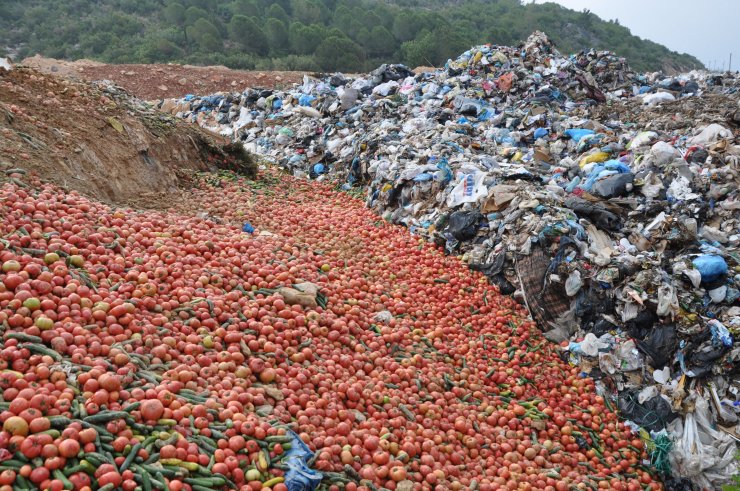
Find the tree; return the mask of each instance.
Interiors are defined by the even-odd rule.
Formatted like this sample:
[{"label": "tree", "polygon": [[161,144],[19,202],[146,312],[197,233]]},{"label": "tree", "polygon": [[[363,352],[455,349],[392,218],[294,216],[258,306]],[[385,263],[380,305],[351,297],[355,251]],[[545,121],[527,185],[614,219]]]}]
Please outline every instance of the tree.
[{"label": "tree", "polygon": [[209,52],[220,52],[223,48],[223,43],[219,31],[214,25],[204,18],[200,18],[195,21],[193,25],[187,28],[187,32],[188,38],[192,40],[198,47],[200,51]]},{"label": "tree", "polygon": [[331,36],[323,40],[316,49],[315,56],[316,62],[322,69],[327,71],[344,70],[352,70],[360,64],[359,48],[347,37]]},{"label": "tree", "polygon": [[370,54],[374,56],[379,56],[391,54],[395,50],[396,44],[395,40],[389,31],[381,25],[377,25],[372,28],[367,44],[364,45]]},{"label": "tree", "polygon": [[283,54],[288,53],[290,47],[289,42],[288,30],[284,22],[276,18],[269,18],[265,24],[264,31],[270,50],[278,54]]},{"label": "tree", "polygon": [[182,4],[174,2],[166,6],[163,13],[165,19],[168,23],[173,24],[177,26],[184,26],[186,19],[185,8]]},{"label": "tree", "polygon": [[402,42],[414,39],[420,28],[420,20],[417,15],[409,11],[403,11],[395,18],[393,26],[393,34],[396,39]]},{"label": "tree", "polygon": [[316,25],[307,26],[295,21],[289,28],[289,37],[291,50],[298,54],[308,54],[313,53],[324,38],[324,30],[322,26]]},{"label": "tree", "polygon": [[169,40],[162,38],[155,38],[147,40],[146,44],[142,45],[140,51],[140,55],[143,60],[149,62],[164,62],[179,58],[183,54],[181,49]]},{"label": "tree", "polygon": [[249,17],[256,17],[260,16],[261,12],[261,8],[257,0],[236,0],[232,6],[231,10],[233,15],[243,15]]},{"label": "tree", "polygon": [[267,54],[268,48],[268,41],[264,33],[257,24],[254,19],[241,15],[234,15],[228,26],[229,35],[232,40],[240,44],[247,52],[257,54],[261,56]]},{"label": "tree", "polygon": [[272,3],[266,12],[266,17],[270,18],[274,18],[279,20],[286,24],[289,20],[288,15],[284,9],[277,3]]},{"label": "tree", "polygon": [[286,12],[290,15],[292,15],[291,6],[291,0],[260,0],[261,7],[262,6],[264,10],[268,8],[272,5],[278,5]]},{"label": "tree", "polygon": [[323,18],[322,5],[313,0],[291,0],[291,7],[294,18],[305,25],[323,23]]},{"label": "tree", "polygon": [[434,40],[430,33],[426,33],[417,39],[405,42],[401,46],[401,52],[403,61],[410,67],[423,66],[428,66],[435,63],[430,58],[435,58],[434,50],[435,46]]},{"label": "tree", "polygon": [[193,25],[200,19],[208,19],[208,13],[204,10],[200,8],[192,6],[188,8],[185,12],[185,24],[189,26]]}]

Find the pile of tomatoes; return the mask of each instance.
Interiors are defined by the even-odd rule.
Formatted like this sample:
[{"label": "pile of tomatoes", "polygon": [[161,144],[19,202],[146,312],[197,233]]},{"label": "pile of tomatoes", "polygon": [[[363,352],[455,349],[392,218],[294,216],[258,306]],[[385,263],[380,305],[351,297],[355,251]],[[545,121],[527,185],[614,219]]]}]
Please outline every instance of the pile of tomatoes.
[{"label": "pile of tomatoes", "polygon": [[[202,179],[186,201],[165,212],[117,209],[38,182],[0,187],[0,323],[3,331],[0,355],[0,421],[0,491],[19,485],[50,489],[199,489],[285,490],[283,458],[289,450],[291,429],[317,453],[309,465],[326,475],[320,489],[372,490],[549,489],[660,489],[642,462],[647,457],[642,440],[631,435],[595,390],[593,382],[559,359],[520,305],[498,293],[483,276],[398,227],[383,222],[356,199],[325,184],[305,182],[268,170],[256,182],[225,174]],[[323,298],[315,307],[288,303],[278,289],[313,282]],[[256,227],[253,234],[241,232],[244,221]]]}]

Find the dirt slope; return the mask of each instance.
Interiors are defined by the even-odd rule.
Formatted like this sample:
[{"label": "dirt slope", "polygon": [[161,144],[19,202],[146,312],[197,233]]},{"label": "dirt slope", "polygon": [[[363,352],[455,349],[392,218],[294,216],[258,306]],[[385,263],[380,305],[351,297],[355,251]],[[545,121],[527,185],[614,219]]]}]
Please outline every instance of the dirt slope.
[{"label": "dirt slope", "polygon": [[222,66],[201,67],[188,65],[166,64],[143,65],[139,64],[111,65],[88,60],[68,61],[45,58],[37,56],[23,60],[22,65],[37,69],[41,72],[90,81],[110,80],[140,98],[146,100],[181,97],[187,94],[207,94],[223,91],[238,91],[250,87],[263,87],[267,88],[284,86],[299,82],[303,79],[304,72],[283,72],[275,71],[267,72],[232,70]]},{"label": "dirt slope", "polygon": [[5,177],[8,169],[20,168],[65,187],[108,202],[134,204],[142,206],[156,205],[157,201],[174,192],[196,171],[208,169],[221,156],[218,138],[199,129],[150,109],[118,88],[72,81],[48,75],[26,68],[17,68],[11,71],[0,70],[0,176]]}]

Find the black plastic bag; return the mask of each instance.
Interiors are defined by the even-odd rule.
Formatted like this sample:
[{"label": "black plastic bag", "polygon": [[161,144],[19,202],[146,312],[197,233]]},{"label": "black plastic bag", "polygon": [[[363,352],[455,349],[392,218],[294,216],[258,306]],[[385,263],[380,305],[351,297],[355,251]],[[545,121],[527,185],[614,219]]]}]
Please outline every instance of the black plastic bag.
[{"label": "black plastic bag", "polygon": [[727,353],[731,348],[720,344],[719,346],[715,346],[709,345],[695,351],[689,351],[686,357],[686,365],[688,369],[692,374],[693,378],[700,378],[711,373],[712,369],[716,361]]},{"label": "black plastic bag", "polygon": [[603,321],[602,314],[611,314],[614,310],[614,301],[612,297],[604,294],[600,288],[591,285],[588,289],[582,287],[576,296],[575,315],[585,324],[589,324]]},{"label": "black plastic bag", "polygon": [[699,87],[698,83],[694,81],[690,81],[685,84],[680,90],[682,94],[687,94],[694,93],[698,92],[700,88]]},{"label": "black plastic bag", "polygon": [[505,295],[509,295],[515,292],[516,288],[508,281],[502,272],[505,260],[505,253],[500,253],[493,258],[489,263],[483,263],[471,264],[470,269],[481,272],[488,278],[490,283],[498,287],[500,292]]},{"label": "black plastic bag", "polygon": [[696,163],[701,164],[705,163],[709,156],[708,151],[702,148],[698,148],[689,154],[688,159],[691,163]]},{"label": "black plastic bag", "polygon": [[690,480],[685,478],[666,477],[663,482],[666,491],[694,491],[695,489]]},{"label": "black plastic bag", "polygon": [[335,87],[343,86],[347,84],[347,79],[341,74],[335,74],[333,75],[332,75],[329,81],[332,86]]},{"label": "black plastic bag", "polygon": [[598,227],[610,230],[619,230],[621,226],[619,217],[613,213],[609,211],[602,205],[598,203],[591,203],[578,197],[569,197],[564,201],[564,205],[568,208],[574,211],[577,215],[587,217],[595,223]]},{"label": "black plastic bag", "polygon": [[651,359],[651,366],[657,369],[666,366],[672,359],[678,346],[678,340],[674,325],[661,325],[654,328],[643,341],[637,340],[637,347]]},{"label": "black plastic bag", "polygon": [[376,85],[391,81],[397,81],[414,75],[415,74],[404,65],[400,64],[383,64],[369,74],[373,77],[373,82],[376,82]]},{"label": "black plastic bag", "polygon": [[619,394],[618,405],[619,411],[623,413],[624,418],[632,421],[650,431],[659,431],[665,428],[667,424],[679,417],[671,410],[670,404],[660,396],[656,396],[646,401],[642,405],[638,401],[637,394],[632,391],[626,391]]},{"label": "black plastic bag", "polygon": [[600,337],[609,332],[617,328],[618,327],[605,319],[602,318],[595,321],[587,330],[595,335],[595,336]]},{"label": "black plastic bag", "polygon": [[484,218],[482,214],[476,210],[477,211],[458,211],[454,212],[450,215],[447,227],[445,231],[450,234],[459,241],[466,241],[474,238],[479,227],[479,222]]},{"label": "black plastic bag", "polygon": [[591,193],[600,197],[604,198],[619,197],[628,194],[628,188],[631,188],[634,178],[633,173],[618,173],[599,180],[595,182],[592,188]]},{"label": "black plastic bag", "polygon": [[645,339],[649,333],[653,330],[653,326],[659,321],[658,316],[653,312],[649,310],[643,310],[638,313],[636,317],[626,322],[626,327],[628,332],[633,338],[640,339]]}]

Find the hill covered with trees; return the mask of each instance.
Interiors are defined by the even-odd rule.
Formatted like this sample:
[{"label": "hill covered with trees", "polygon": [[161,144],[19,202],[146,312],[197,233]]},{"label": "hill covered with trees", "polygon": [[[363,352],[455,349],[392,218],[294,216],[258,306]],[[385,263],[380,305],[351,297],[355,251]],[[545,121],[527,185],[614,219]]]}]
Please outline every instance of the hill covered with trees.
[{"label": "hill covered with trees", "polygon": [[701,63],[692,56],[673,52],[661,45],[634,36],[616,20],[604,21],[588,11],[576,12],[552,3],[524,5],[517,0],[404,0],[398,1],[362,0],[68,0],[53,2],[46,0],[5,0],[0,3],[0,55],[4,49],[19,58],[39,53],[45,56],[67,59],[87,58],[114,63],[176,62],[203,65],[222,65],[239,69],[284,70],[366,71],[384,62],[401,62],[410,66],[427,65],[438,66],[475,44],[490,43],[515,46],[535,30],[545,31],[562,52],[569,53],[591,48],[608,49],[628,58],[632,67],[641,71],[701,68]]}]

